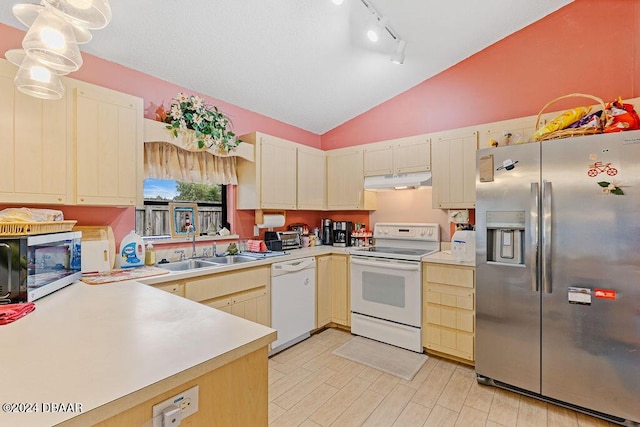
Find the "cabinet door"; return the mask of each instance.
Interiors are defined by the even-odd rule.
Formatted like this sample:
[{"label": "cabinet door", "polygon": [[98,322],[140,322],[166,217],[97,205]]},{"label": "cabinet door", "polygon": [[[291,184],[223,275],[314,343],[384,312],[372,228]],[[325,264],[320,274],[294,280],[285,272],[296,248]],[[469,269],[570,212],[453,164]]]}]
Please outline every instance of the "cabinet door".
[{"label": "cabinet door", "polygon": [[296,154],[296,147],[293,143],[273,137],[267,136],[262,136],[261,141],[261,207],[267,209],[296,209],[296,169],[297,165]]},{"label": "cabinet door", "polygon": [[165,283],[153,286],[156,288],[173,294],[182,297],[184,297],[184,290],[185,286],[184,282],[176,282],[172,283]]},{"label": "cabinet door", "polygon": [[361,148],[359,149],[336,150],[327,154],[327,208],[338,210],[371,210],[375,209],[375,193],[368,191],[364,191],[363,158],[363,152]]},{"label": "cabinet door", "polygon": [[337,324],[346,326],[350,326],[350,298],[348,260],[348,256],[335,255],[331,257],[332,261],[331,271],[332,281],[332,321]]},{"label": "cabinet door", "polygon": [[392,144],[378,145],[374,144],[372,147],[368,147],[363,150],[364,172],[364,176],[370,176],[385,175],[393,173],[394,156]]},{"label": "cabinet door", "polygon": [[431,144],[429,138],[422,135],[413,137],[405,138],[395,144],[393,148],[394,173],[423,172],[431,170]]},{"label": "cabinet door", "polygon": [[477,132],[461,132],[456,135],[455,133],[439,137],[432,143],[432,151],[433,165],[432,169],[433,197],[433,208],[475,208],[475,153],[477,149]]},{"label": "cabinet door", "polygon": [[71,144],[68,137],[67,97],[63,96],[60,100],[43,100],[23,94],[16,89],[13,82],[17,68],[4,60],[0,60],[0,127],[2,134],[0,141],[0,150],[3,160],[0,170],[0,202],[13,203],[44,203],[59,204],[67,202],[70,177]]},{"label": "cabinet door", "polygon": [[91,205],[135,205],[138,197],[142,198],[142,130],[143,118],[142,99],[102,88],[81,86],[75,89],[75,100],[77,168],[77,203]]},{"label": "cabinet door", "polygon": [[324,151],[308,147],[299,146],[297,149],[297,208],[308,210],[321,210],[326,208],[326,161]]},{"label": "cabinet door", "polygon": [[316,257],[317,262],[316,269],[316,328],[323,327],[331,322],[332,314],[332,270],[332,256]]}]

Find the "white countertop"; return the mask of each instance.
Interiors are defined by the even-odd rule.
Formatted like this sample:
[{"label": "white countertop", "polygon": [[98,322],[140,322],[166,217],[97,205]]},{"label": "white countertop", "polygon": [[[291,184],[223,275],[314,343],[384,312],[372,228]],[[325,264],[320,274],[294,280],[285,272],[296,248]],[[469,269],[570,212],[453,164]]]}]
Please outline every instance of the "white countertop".
[{"label": "white countertop", "polygon": [[[79,425],[93,424],[91,415],[103,417],[109,414],[101,406],[119,400],[113,407],[131,407],[153,397],[154,388],[159,382],[178,375],[182,383],[201,375],[191,368],[211,365],[222,359],[228,364],[229,353],[243,348],[247,353],[267,345],[275,339],[275,330],[133,281],[93,286],[78,282],[36,302],[36,310],[18,321],[0,327],[1,342],[0,363],[3,367],[0,403],[48,403],[81,404],[83,415],[76,419]],[[0,412],[0,425],[23,426],[49,426],[72,418],[79,414],[58,412],[16,413]]]},{"label": "white countertop", "polygon": [[458,261],[452,256],[450,252],[446,252],[440,251],[442,252],[438,252],[428,255],[424,256],[422,259],[423,262],[437,263],[454,265],[463,266],[475,267],[475,260],[470,262],[464,262]]}]

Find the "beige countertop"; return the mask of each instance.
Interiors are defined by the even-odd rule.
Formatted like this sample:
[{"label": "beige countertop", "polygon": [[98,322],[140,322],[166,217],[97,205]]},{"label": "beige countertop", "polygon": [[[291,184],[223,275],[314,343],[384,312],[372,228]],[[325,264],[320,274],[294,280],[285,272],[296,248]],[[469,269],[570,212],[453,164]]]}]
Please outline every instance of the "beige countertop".
[{"label": "beige countertop", "polygon": [[458,261],[452,256],[450,252],[446,251],[441,251],[433,254],[427,255],[421,259],[423,262],[438,263],[454,265],[463,266],[475,267],[475,261],[467,262],[462,262]]},{"label": "beige countertop", "polygon": [[[38,412],[23,413],[24,406],[15,412],[0,412],[0,425],[23,426],[51,426],[68,420],[68,425],[90,425],[123,411],[244,355],[266,346],[275,339],[275,330],[133,281],[90,286],[80,281],[36,302],[36,311],[9,325],[0,326],[2,349],[0,360],[3,367],[1,403],[34,404]],[[51,403],[71,405],[76,409],[81,408],[82,412],[51,412]]]}]

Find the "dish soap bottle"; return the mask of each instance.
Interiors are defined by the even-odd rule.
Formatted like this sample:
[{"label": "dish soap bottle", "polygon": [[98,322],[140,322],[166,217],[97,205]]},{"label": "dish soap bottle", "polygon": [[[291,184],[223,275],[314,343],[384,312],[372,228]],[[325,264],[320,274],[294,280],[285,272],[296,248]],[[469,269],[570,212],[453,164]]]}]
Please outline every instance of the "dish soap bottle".
[{"label": "dish soap bottle", "polygon": [[152,266],[156,264],[156,254],[152,244],[148,243],[146,247],[145,254],[145,265],[150,266]]},{"label": "dish soap bottle", "polygon": [[121,266],[123,268],[138,267],[144,265],[145,255],[145,250],[144,243],[141,237],[135,233],[133,229],[129,234],[124,237],[120,244]]}]

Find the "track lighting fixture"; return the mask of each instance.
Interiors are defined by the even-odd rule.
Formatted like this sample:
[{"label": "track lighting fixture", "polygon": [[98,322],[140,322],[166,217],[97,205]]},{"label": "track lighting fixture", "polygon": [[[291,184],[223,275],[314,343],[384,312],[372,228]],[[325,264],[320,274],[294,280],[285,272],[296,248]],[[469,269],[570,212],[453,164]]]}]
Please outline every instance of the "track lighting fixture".
[{"label": "track lighting fixture", "polygon": [[375,20],[375,26],[367,31],[367,37],[373,42],[377,42],[383,34],[379,33],[387,33],[394,41],[398,43],[395,52],[391,58],[391,61],[398,64],[403,64],[405,55],[406,41],[399,38],[399,37],[391,28],[388,21],[388,18],[381,16],[373,6],[369,0],[361,0],[362,3],[373,16]]}]

